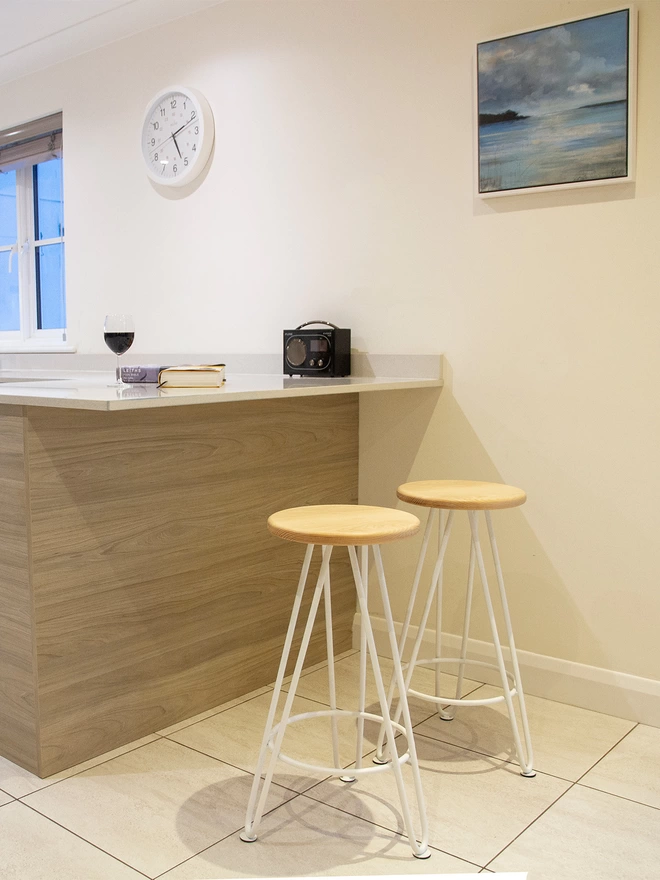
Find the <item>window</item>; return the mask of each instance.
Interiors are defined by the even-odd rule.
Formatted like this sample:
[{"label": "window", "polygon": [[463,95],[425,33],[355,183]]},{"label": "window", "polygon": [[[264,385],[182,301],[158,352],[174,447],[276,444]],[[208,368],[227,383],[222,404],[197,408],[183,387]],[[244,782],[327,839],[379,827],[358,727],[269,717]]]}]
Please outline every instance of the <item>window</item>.
[{"label": "window", "polygon": [[0,132],[0,347],[6,350],[34,350],[63,347],[66,342],[66,314],[64,260],[64,231],[62,169],[62,124],[61,113]]}]

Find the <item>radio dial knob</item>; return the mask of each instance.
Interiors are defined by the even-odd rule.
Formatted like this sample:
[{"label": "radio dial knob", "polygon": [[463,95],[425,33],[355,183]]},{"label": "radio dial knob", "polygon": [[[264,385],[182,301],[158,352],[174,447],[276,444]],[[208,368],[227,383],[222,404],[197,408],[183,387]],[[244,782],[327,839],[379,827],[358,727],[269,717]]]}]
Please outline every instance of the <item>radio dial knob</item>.
[{"label": "radio dial knob", "polygon": [[288,362],[294,367],[300,367],[305,361],[307,353],[307,348],[302,339],[296,337],[289,340],[286,347],[286,357]]},{"label": "radio dial knob", "polygon": [[324,363],[322,359],[319,359],[317,363],[318,367],[323,367]]}]

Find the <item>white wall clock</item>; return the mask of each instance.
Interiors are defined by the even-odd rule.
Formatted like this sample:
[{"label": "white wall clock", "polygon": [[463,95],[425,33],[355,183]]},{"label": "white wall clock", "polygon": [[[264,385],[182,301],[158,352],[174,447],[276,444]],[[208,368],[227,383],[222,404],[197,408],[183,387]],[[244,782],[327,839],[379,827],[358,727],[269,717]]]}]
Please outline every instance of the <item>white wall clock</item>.
[{"label": "white wall clock", "polygon": [[178,187],[190,183],[202,172],[208,161],[214,141],[214,119],[209,103],[199,92],[183,86],[173,86],[160,91],[149,103],[145,112],[141,139],[142,153],[148,176],[161,185]]}]

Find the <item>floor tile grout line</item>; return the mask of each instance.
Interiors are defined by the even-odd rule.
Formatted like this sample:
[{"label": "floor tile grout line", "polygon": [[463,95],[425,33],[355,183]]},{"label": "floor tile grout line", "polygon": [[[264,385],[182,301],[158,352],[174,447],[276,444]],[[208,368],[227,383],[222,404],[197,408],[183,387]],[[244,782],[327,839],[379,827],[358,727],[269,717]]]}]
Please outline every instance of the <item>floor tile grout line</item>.
[{"label": "floor tile grout line", "polygon": [[[263,693],[246,697],[246,699],[236,698],[240,702],[235,702],[230,706],[224,707],[219,707],[217,711],[207,710],[212,714],[207,715],[203,712],[197,714],[202,714],[206,717],[200,718],[196,721],[192,721],[188,724],[186,719],[171,726],[177,726],[177,730],[171,733],[175,733],[188,728],[232,709],[265,695],[266,691]],[[315,664],[312,669],[301,671],[300,680],[316,672],[320,671],[328,666],[328,661],[326,660]],[[359,650],[354,649],[349,652],[342,652],[343,656],[338,659],[335,657],[335,663],[347,660],[359,653]],[[462,697],[467,697],[486,684],[485,682],[475,682],[475,687],[465,692]],[[330,705],[322,700],[311,697],[303,697],[325,705]],[[166,734],[155,731],[153,735],[161,737],[167,737],[171,734]],[[274,689],[274,683],[262,686],[272,692]],[[287,676],[288,681],[284,681],[282,687],[287,687],[291,680],[292,676]],[[178,727],[179,723],[185,726]],[[160,728],[164,730],[169,728]]]},{"label": "floor tile grout line", "polygon": [[588,770],[554,801],[522,831],[499,853],[488,862],[489,865],[510,846],[542,816],[550,809],[570,791],[577,786],[584,788],[627,801],[641,806],[650,808],[660,812],[660,808],[642,802],[593,787],[580,782],[584,777],[592,769],[612,751],[638,727],[640,723],[636,723],[634,727],[629,731],[614,745]]},{"label": "floor tile grout line", "polygon": [[[198,713],[198,715],[204,715],[204,717],[192,716],[198,720],[185,719],[180,722],[175,722],[174,724],[159,730],[168,730],[172,727],[177,727],[177,730],[170,732],[176,733],[207,720],[218,715],[231,710],[261,697],[272,691],[272,686],[262,686],[265,690],[261,693],[249,695],[245,695],[245,699],[237,698],[238,702],[230,701],[233,704],[229,706],[220,705],[216,710],[205,710],[211,714],[206,714],[206,712]],[[156,732],[155,735],[162,737],[169,737],[170,733],[165,733]],[[185,722],[190,721],[190,723]]]},{"label": "floor tile grout line", "polygon": [[43,813],[32,806],[21,802],[23,806],[31,810],[43,818],[70,834],[116,861],[124,865],[142,876],[152,880],[149,875],[113,854],[108,852],[98,845],[89,840],[78,833],[67,827],[51,817]]},{"label": "floor tile grout line", "polygon": [[[418,733],[417,736],[423,739],[430,739],[435,742],[441,742],[445,745],[462,752],[464,751],[473,754],[477,754],[485,758],[490,758],[513,767],[521,767],[517,762],[506,759],[499,756],[475,751],[466,747],[457,745],[449,742],[437,740],[425,733]],[[569,783],[572,785],[576,784],[576,781],[572,780],[552,774],[535,767],[535,772],[539,775],[550,778]],[[498,769],[496,766],[494,769]]]},{"label": "floor tile grout line", "polygon": [[582,782],[576,782],[575,784],[582,788],[598,792],[605,795],[618,798],[627,802],[636,804],[660,812],[660,807],[640,801],[634,799],[629,797],[595,787]]},{"label": "floor tile grout line", "polygon": [[593,765],[575,781],[578,783],[608,755],[616,748],[640,725],[638,721],[634,726],[621,737],[617,742],[595,761]]},{"label": "floor tile grout line", "polygon": [[[534,766],[536,771],[550,777],[575,784],[581,782],[585,775],[589,772],[627,737],[640,723],[636,723],[632,729],[627,732],[586,770],[575,780],[560,775],[556,773],[551,773]],[[425,737],[458,748],[488,757],[498,758],[514,766],[520,766],[519,762],[509,757],[505,758],[491,753],[467,746],[459,745],[451,741],[442,739],[432,733],[419,731],[418,736]],[[434,713],[428,718],[413,725],[413,730],[430,720],[437,713]]]},{"label": "floor tile grout line", "polygon": [[496,859],[518,839],[523,834],[563,798],[566,794],[574,788],[578,783],[574,782],[569,785],[569,787],[563,792],[517,834],[494,856],[490,859],[484,867],[488,867]]},{"label": "floor tile grout line", "polygon": [[[466,751],[475,754],[488,758],[492,758],[510,765],[513,767],[520,767],[520,764],[512,758],[481,751],[467,746],[463,746],[447,740],[442,740],[426,732],[418,732],[417,736],[433,740],[435,742],[439,742],[462,751]],[[536,772],[544,776],[556,779],[573,784],[577,781],[541,769],[536,766],[534,768]],[[412,727],[414,728],[426,722],[420,722]]]},{"label": "floor tile grout line", "polygon": [[[55,780],[49,783],[23,795],[15,798],[22,803],[23,799],[37,793],[41,792],[62,782],[64,782],[90,770],[93,770],[109,762],[146,747],[155,743],[158,740],[151,740],[133,748],[127,748],[118,754],[93,764],[90,766],[72,773],[64,778]],[[156,734],[150,734],[146,736],[159,736]],[[117,747],[121,749],[125,747]]]},{"label": "floor tile grout line", "polygon": [[[254,772],[234,764],[210,754],[198,748],[173,740],[168,737],[162,737],[177,745],[190,750],[248,775],[254,777]],[[301,795],[322,783],[334,778],[332,773],[315,782],[310,786],[302,791],[290,788],[280,782],[275,782],[274,778],[272,783],[288,791],[295,792],[296,795]],[[347,764],[342,767],[342,770],[351,769],[355,762],[355,759],[351,759]],[[362,757],[363,759],[375,752],[375,745],[367,751]],[[309,778],[303,776],[302,778]]]},{"label": "floor tile grout line", "polygon": [[[198,852],[191,855],[179,863],[168,868],[162,872],[149,880],[158,880],[158,878],[163,876],[207,851],[215,846],[219,845],[240,832],[246,826],[242,825],[202,849]],[[291,803],[299,797],[302,793],[296,793],[296,796],[266,811],[262,815],[262,820],[271,813]],[[245,843],[246,846],[250,844]]]},{"label": "floor tile grout line", "polygon": [[[206,716],[190,723],[185,723],[190,719],[185,719],[180,722],[176,722],[169,727],[178,726],[177,730],[171,733],[175,733],[215,716],[223,713],[265,695],[265,693],[272,692],[274,689],[275,682],[261,686],[265,692],[249,696],[245,695],[245,700],[240,697],[235,699],[239,702],[229,701],[233,705],[224,707],[221,703],[216,712],[212,709],[206,710],[212,714],[207,715],[203,712],[197,714]],[[303,669],[300,677],[301,679],[328,666],[328,661],[326,660],[313,665],[313,668],[308,670]],[[358,652],[354,650],[350,653],[342,652],[345,656],[341,657],[339,661],[340,662]],[[154,732],[155,735],[162,737],[167,737],[170,735],[158,732]],[[282,687],[286,686],[289,682],[284,682]],[[178,727],[179,723],[184,726]],[[286,677],[290,679],[291,675]],[[259,690],[260,688],[254,689]]]},{"label": "floor tile grout line", "polygon": [[[384,830],[401,838],[402,842],[409,843],[405,830],[394,829],[364,817],[326,801],[319,800],[309,797],[308,792],[327,780],[321,780],[318,784],[305,791],[300,793],[300,797],[305,797],[309,800],[315,803],[360,820],[380,829]],[[442,849],[439,847],[429,843],[429,847],[436,851],[460,860],[479,868],[484,867],[471,860]],[[362,880],[366,880],[365,876]]]},{"label": "floor tile grout line", "polygon": [[[218,763],[239,771],[244,774],[254,777],[255,773],[244,768],[217,757],[192,746],[177,742],[176,740],[169,740],[170,742],[187,749],[195,753],[211,759]],[[293,792],[298,795],[303,793],[274,781],[271,783],[285,790]],[[321,782],[326,780],[331,777],[325,777]],[[162,738],[169,739],[167,736]]]}]

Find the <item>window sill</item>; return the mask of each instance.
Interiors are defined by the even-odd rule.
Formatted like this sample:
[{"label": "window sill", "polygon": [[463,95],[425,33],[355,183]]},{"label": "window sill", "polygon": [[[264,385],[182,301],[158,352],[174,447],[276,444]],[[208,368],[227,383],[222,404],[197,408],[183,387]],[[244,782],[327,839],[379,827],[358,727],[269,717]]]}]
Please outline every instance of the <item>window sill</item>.
[{"label": "window sill", "polygon": [[22,353],[26,354],[37,353],[75,353],[78,347],[69,343],[51,344],[43,342],[30,342],[20,343],[5,341],[0,341],[0,353]]}]

